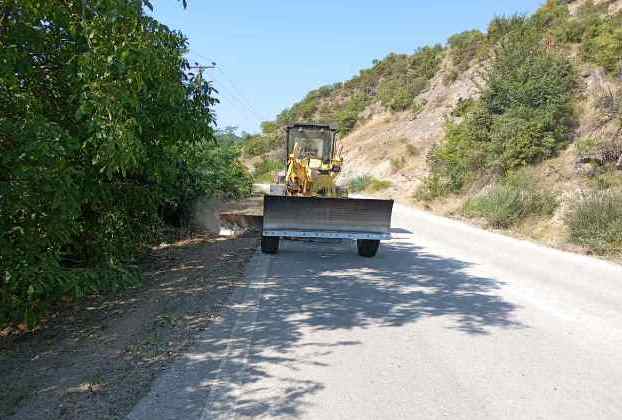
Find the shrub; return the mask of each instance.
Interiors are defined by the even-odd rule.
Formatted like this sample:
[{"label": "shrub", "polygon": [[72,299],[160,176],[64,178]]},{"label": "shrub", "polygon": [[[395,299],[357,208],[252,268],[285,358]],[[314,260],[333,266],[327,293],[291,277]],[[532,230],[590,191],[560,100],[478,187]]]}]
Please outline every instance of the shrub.
[{"label": "shrub", "polygon": [[396,112],[405,110],[412,106],[414,100],[427,86],[427,80],[420,77],[410,79],[405,79],[401,78],[397,79],[389,79],[381,82],[378,91],[378,97],[383,105]]},{"label": "shrub", "polygon": [[406,162],[406,160],[404,156],[397,158],[391,158],[390,163],[391,161],[391,165],[393,172],[396,172],[400,170],[405,166]]},{"label": "shrub", "polygon": [[465,215],[469,217],[477,216],[482,217],[493,227],[502,228],[510,227],[526,217],[533,215],[551,215],[557,206],[557,197],[552,193],[538,188],[526,178],[525,174],[515,174],[507,177],[487,191],[471,199],[465,204],[464,211]]},{"label": "shrub", "polygon": [[356,193],[361,192],[367,190],[371,192],[377,192],[391,187],[392,183],[389,181],[383,180],[379,180],[371,176],[363,175],[365,176],[360,176],[350,181],[349,188],[350,192]]},{"label": "shrub", "polygon": [[570,206],[565,218],[570,231],[570,241],[579,245],[590,247],[595,253],[603,255],[612,254],[620,255],[622,251],[622,191],[605,191],[591,192],[578,197]]},{"label": "shrub", "polygon": [[606,168],[603,172],[594,177],[593,180],[594,187],[598,190],[603,191],[613,189],[620,191],[622,191],[622,177],[619,173],[619,170],[612,168]]},{"label": "shrub", "polygon": [[509,34],[514,33],[522,29],[526,23],[527,19],[524,15],[512,15],[510,16],[499,16],[494,18],[488,26],[487,37],[490,44],[495,45]]},{"label": "shrub", "polygon": [[239,161],[239,149],[229,144],[218,145],[215,140],[213,107],[217,101],[211,84],[189,73],[189,62],[183,57],[189,44],[181,33],[172,31],[144,12],[141,1],[117,1],[91,2],[81,9],[76,3],[51,0],[3,1],[0,45],[0,237],[0,328],[9,321],[35,325],[51,304],[79,298],[88,293],[136,285],[137,276],[131,266],[144,249],[158,241],[163,222],[182,223],[191,201],[199,195],[243,195],[250,190],[250,178]]},{"label": "shrub", "polygon": [[269,159],[265,159],[260,162],[255,168],[253,175],[256,181],[261,182],[270,182],[273,178],[276,173],[277,172],[284,169],[284,165],[282,161],[273,160]]},{"label": "shrub", "polygon": [[357,177],[350,181],[349,188],[350,191],[355,193],[363,191],[368,188],[371,183],[372,183],[373,179],[372,177],[366,175]]},{"label": "shrub", "polygon": [[552,52],[543,47],[540,42],[540,34],[529,24],[523,29],[506,37],[499,45],[496,51],[496,58],[486,78],[486,88],[482,98],[488,109],[492,114],[499,115],[516,108],[522,108],[533,109],[561,120],[559,126],[567,127],[571,95],[575,86],[575,73],[571,64],[567,59]]},{"label": "shrub", "polygon": [[511,18],[510,20],[498,19],[496,25],[498,43],[494,51],[494,60],[486,77],[486,84],[480,101],[462,104],[456,113],[463,116],[462,122],[448,122],[445,140],[432,154],[431,169],[436,178],[447,182],[450,191],[457,192],[484,171],[503,174],[513,169],[551,157],[568,142],[572,112],[571,100],[575,82],[574,69],[568,60],[544,48],[541,42],[542,36],[536,24],[521,18]]},{"label": "shrub", "polygon": [[594,137],[588,136],[576,141],[575,145],[577,152],[578,156],[589,156],[595,153],[600,149],[602,142],[601,140]]},{"label": "shrub", "polygon": [[423,110],[426,104],[426,100],[421,100],[418,99],[414,100],[411,106],[411,108],[412,118],[415,119]]},{"label": "shrub", "polygon": [[594,103],[595,108],[602,113],[602,122],[606,123],[622,116],[622,90],[615,91],[610,88],[606,89],[603,89],[597,92]]},{"label": "shrub", "polygon": [[583,37],[582,48],[582,55],[585,60],[595,63],[603,67],[609,72],[617,76],[622,73],[622,13],[615,16],[610,16],[605,13],[597,17],[590,18],[590,25],[586,27]]},{"label": "shrub", "polygon": [[366,108],[369,103],[369,99],[362,95],[356,95],[349,100],[346,105],[341,111],[337,113],[337,118],[339,125],[339,130],[342,135],[348,134],[354,127],[358,120],[360,113]]},{"label": "shrub", "polygon": [[425,178],[422,185],[417,190],[415,193],[414,199],[420,201],[432,201],[439,198],[447,196],[451,191],[450,183],[447,179],[442,177],[439,174],[433,173]]},{"label": "shrub", "polygon": [[456,81],[460,75],[460,73],[457,69],[453,68],[450,68],[443,77],[443,83],[446,87],[450,85]]},{"label": "shrub", "polygon": [[472,61],[477,58],[482,57],[487,47],[486,40],[486,36],[478,30],[472,30],[451,36],[448,41],[448,42],[450,48],[449,53],[454,67],[457,72],[462,72],[467,70]]},{"label": "shrub", "polygon": [[548,0],[546,4],[537,11],[530,19],[536,28],[542,31],[552,31],[558,40],[572,36],[572,33],[567,33],[566,29],[570,20],[570,13],[567,5],[561,0]]},{"label": "shrub", "polygon": [[[490,129],[490,157],[489,164],[504,171],[523,166],[551,157],[557,150],[562,138],[556,139],[553,133],[546,129],[551,122],[548,115],[540,115],[536,112],[521,112],[524,110],[514,110],[496,118]],[[534,115],[530,119],[529,115]]]},{"label": "shrub", "polygon": [[411,144],[407,144],[406,147],[406,152],[407,156],[411,157],[415,157],[419,155],[420,152],[416,146]]},{"label": "shrub", "polygon": [[479,104],[475,111],[466,115],[465,119],[460,124],[448,123],[444,142],[432,150],[428,158],[433,178],[437,178],[431,185],[436,185],[441,178],[444,192],[458,192],[475,176],[485,168],[488,157],[489,137],[488,132],[492,123],[492,116]]},{"label": "shrub", "polygon": [[476,103],[475,99],[470,98],[464,99],[465,98],[460,98],[451,113],[452,116],[460,118],[463,117],[473,110]]},{"label": "shrub", "polygon": [[372,180],[368,188],[369,192],[378,192],[389,188],[392,186],[392,182],[385,180],[372,179]]},{"label": "shrub", "polygon": [[283,147],[283,136],[275,135],[258,134],[260,135],[252,135],[245,139],[242,146],[243,154],[248,157],[254,157],[263,155]]}]

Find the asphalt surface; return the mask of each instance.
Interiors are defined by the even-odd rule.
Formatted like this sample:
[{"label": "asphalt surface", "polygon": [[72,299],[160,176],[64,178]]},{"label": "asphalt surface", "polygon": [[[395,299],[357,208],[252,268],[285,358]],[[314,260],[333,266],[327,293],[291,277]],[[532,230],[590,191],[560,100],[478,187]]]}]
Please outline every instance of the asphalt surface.
[{"label": "asphalt surface", "polygon": [[588,257],[566,253],[489,232],[397,205],[393,217],[394,239],[383,244],[376,259],[359,258],[352,242],[320,242],[282,241],[281,252],[273,257],[257,253],[248,269],[248,287],[238,289],[223,319],[204,332],[195,348],[159,378],[150,394],[136,406],[129,419],[222,419],[239,418],[364,419],[622,419],[622,267]]}]

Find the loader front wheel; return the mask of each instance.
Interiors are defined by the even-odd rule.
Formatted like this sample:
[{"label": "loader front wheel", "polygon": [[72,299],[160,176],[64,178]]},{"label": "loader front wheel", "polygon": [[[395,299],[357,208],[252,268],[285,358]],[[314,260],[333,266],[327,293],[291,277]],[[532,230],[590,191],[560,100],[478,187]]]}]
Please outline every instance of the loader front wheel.
[{"label": "loader front wheel", "polygon": [[279,244],[279,236],[262,236],[261,241],[261,249],[263,253],[271,254],[275,254],[278,252]]},{"label": "loader front wheel", "polygon": [[378,250],[381,241],[377,240],[359,239],[357,241],[358,253],[360,256],[370,258],[375,256]]}]

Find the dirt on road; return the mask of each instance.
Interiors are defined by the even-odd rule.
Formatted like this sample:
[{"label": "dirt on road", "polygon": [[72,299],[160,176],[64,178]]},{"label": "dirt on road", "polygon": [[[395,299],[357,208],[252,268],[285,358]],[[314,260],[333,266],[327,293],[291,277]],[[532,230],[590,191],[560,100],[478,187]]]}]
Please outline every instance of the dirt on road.
[{"label": "dirt on road", "polygon": [[144,286],[112,296],[94,296],[51,316],[46,325],[34,334],[7,334],[0,339],[0,419],[122,419],[149,390],[153,380],[162,372],[191,344],[196,333],[208,328],[211,320],[218,316],[233,290],[245,282],[245,266],[255,252],[257,238],[229,239],[210,234],[200,234],[188,239],[154,249],[141,265],[144,275]]}]

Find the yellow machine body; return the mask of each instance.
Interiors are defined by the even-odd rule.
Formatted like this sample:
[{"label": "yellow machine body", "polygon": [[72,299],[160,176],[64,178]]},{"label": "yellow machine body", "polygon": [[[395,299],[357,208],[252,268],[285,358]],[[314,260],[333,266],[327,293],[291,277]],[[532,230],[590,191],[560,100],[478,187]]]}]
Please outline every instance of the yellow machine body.
[{"label": "yellow machine body", "polygon": [[336,150],[336,131],[329,126],[297,125],[288,128],[287,139],[288,152],[287,161],[287,170],[285,179],[286,195],[295,196],[313,197],[315,196],[332,197],[342,196],[344,194],[338,194],[336,179],[343,165],[343,159],[341,155],[341,149]]},{"label": "yellow machine body", "polygon": [[[336,145],[337,130],[328,125],[314,124],[296,124],[287,127],[285,163],[288,169],[277,176],[276,183],[270,186],[270,193],[263,196],[263,216],[261,220],[261,248],[264,253],[274,254],[278,251],[280,238],[315,238],[356,240],[359,255],[366,257],[373,257],[377,251],[381,240],[391,239],[391,219],[393,200],[384,200],[353,198],[348,198],[347,189],[337,186],[337,177],[341,172],[344,162],[341,148]],[[234,220],[236,215],[221,215],[221,220],[229,221]]]}]

